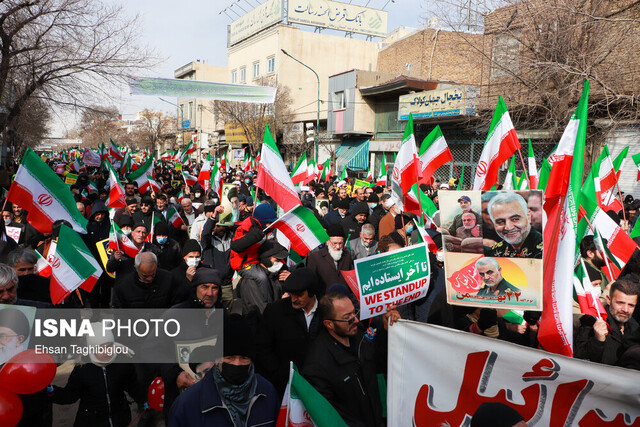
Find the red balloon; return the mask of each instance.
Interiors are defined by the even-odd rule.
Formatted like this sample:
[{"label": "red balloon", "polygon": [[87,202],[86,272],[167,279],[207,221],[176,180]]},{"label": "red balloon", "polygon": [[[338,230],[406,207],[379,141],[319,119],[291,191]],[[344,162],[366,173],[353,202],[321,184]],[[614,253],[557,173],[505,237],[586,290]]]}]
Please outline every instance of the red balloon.
[{"label": "red balloon", "polygon": [[5,390],[0,389],[0,425],[9,427],[13,427],[17,425],[21,419],[23,412],[23,406],[19,397],[15,394]]},{"label": "red balloon", "polygon": [[156,377],[152,382],[149,387],[148,392],[148,402],[150,407],[155,410],[159,411],[163,411],[165,394],[165,388],[164,383],[161,377]]},{"label": "red balloon", "polygon": [[30,394],[38,392],[48,386],[54,378],[56,373],[56,366],[54,358],[50,355],[46,353],[37,353],[32,349],[28,349],[12,357],[3,367],[0,371],[0,388],[18,394]]}]

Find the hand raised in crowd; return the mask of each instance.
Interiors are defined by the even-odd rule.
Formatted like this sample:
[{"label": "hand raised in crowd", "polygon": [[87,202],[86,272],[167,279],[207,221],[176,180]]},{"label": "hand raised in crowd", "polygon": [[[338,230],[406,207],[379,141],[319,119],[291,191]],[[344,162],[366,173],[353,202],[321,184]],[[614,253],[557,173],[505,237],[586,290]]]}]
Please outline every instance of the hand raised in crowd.
[{"label": "hand raised in crowd", "polygon": [[520,334],[524,334],[527,330],[527,326],[525,325],[518,324],[507,322],[506,321],[506,325],[507,329],[513,332]]},{"label": "hand raised in crowd", "polygon": [[214,211],[216,215],[220,214],[224,212],[224,207],[221,205],[217,205]]},{"label": "hand raised in crowd", "polygon": [[196,383],[196,381],[188,372],[184,371],[177,376],[176,383],[178,389],[184,389],[189,387]]},{"label": "hand raised in crowd", "polygon": [[119,251],[116,251],[112,254],[114,254],[114,259],[117,259],[115,260],[120,261],[123,255],[123,252]]},{"label": "hand raised in crowd", "polygon": [[278,278],[278,280],[282,282],[283,282],[288,278],[291,273],[291,272],[287,270],[283,270],[279,273]]},{"label": "hand raised in crowd", "polygon": [[393,325],[397,320],[401,319],[401,316],[397,309],[397,306],[393,305],[391,306],[390,306],[387,312],[382,317],[385,330],[388,330],[388,326]]},{"label": "hand raised in crowd", "polygon": [[607,324],[604,320],[600,319],[597,319],[594,324],[593,327],[595,338],[599,341],[603,342],[605,341],[608,334],[608,329]]},{"label": "hand raised in crowd", "polygon": [[189,281],[192,281],[194,276],[196,272],[196,267],[192,266],[191,266],[187,268],[186,272],[186,276]]}]

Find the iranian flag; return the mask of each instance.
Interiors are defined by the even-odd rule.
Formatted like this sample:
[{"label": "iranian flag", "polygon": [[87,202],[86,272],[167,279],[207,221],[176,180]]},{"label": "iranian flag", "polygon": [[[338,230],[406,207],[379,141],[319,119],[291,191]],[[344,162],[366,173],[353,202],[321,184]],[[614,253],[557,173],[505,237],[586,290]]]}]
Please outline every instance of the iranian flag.
[{"label": "iranian flag", "polygon": [[431,228],[436,229],[437,227],[432,218],[438,210],[433,202],[419,187],[417,183],[415,183],[405,197],[405,210],[412,213],[424,219],[424,223]]},{"label": "iranian flag", "polygon": [[599,157],[594,163],[592,168],[589,174],[586,178],[582,190],[584,197],[594,197],[591,200],[597,201],[597,206],[605,210],[611,210],[618,211],[623,209],[622,203],[615,195],[615,190],[617,183],[617,174],[607,146],[605,145]]},{"label": "iranian flag", "polygon": [[289,211],[295,207],[301,205],[301,203],[293,183],[287,171],[281,156],[270,132],[268,124],[265,129],[261,154],[261,161],[256,180],[256,186],[264,191],[285,211]]},{"label": "iranian flag", "polygon": [[124,156],[119,146],[111,140],[110,141],[109,156],[111,159],[111,163],[119,162],[123,160]]},{"label": "iranian flag", "polygon": [[75,200],[68,187],[35,152],[27,148],[13,182],[7,195],[7,199],[13,203],[20,206],[29,212],[29,223],[42,233],[50,233],[52,223],[57,220],[66,220],[72,225],[73,229],[80,233],[86,233],[87,219],[83,217],[77,209]]},{"label": "iranian flag", "polygon": [[34,270],[34,274],[44,277],[50,277],[52,273],[52,269],[50,264],[36,249],[35,252],[37,259]]},{"label": "iranian flag", "polygon": [[147,175],[147,179],[149,183],[149,185],[152,191],[156,193],[160,192],[161,188],[160,184],[150,175]]},{"label": "iranian flag", "polygon": [[307,167],[307,157],[305,152],[301,157],[294,168],[291,174],[291,179],[293,184],[296,185],[304,182],[308,176]]},{"label": "iranian flag", "polygon": [[376,185],[382,186],[386,186],[387,184],[387,176],[388,172],[385,153],[383,151],[383,155],[381,165],[380,174],[377,180]]},{"label": "iranian flag", "polygon": [[133,259],[139,252],[139,250],[130,239],[120,228],[113,220],[111,226],[109,237],[109,242],[108,247],[113,251],[121,251]]},{"label": "iranian flag", "polygon": [[173,225],[174,228],[178,228],[180,226],[184,224],[184,222],[179,214],[176,210],[176,209],[172,207],[167,213],[167,218],[169,223]]},{"label": "iranian flag", "polygon": [[316,178],[316,172],[315,174],[316,169],[316,165],[315,160],[311,159],[308,161],[307,170],[307,176],[303,182],[303,184],[308,184],[308,183]]},{"label": "iranian flag", "polygon": [[420,160],[422,177],[421,182],[430,185],[433,183],[433,175],[438,168],[448,162],[454,159],[438,124],[427,136],[423,141],[420,148],[419,156]]},{"label": "iranian flag", "polygon": [[210,187],[213,191],[217,193],[219,197],[222,197],[221,193],[222,191],[223,182],[221,174],[220,169],[217,162],[214,162],[214,166],[211,172],[211,176]]},{"label": "iranian flag", "polygon": [[148,180],[148,176],[154,176],[154,165],[153,158],[149,157],[146,162],[132,173],[127,176],[127,179],[131,182],[136,182],[138,186],[138,190],[142,195],[148,191],[150,184]]},{"label": "iranian flag", "polygon": [[249,151],[245,147],[245,154],[244,159],[242,165],[242,169],[245,171],[249,171],[251,167],[251,156]]},{"label": "iranian flag", "polygon": [[573,323],[572,319],[573,281],[573,267],[579,256],[579,248],[577,244],[578,230],[578,204],[582,182],[585,148],[589,83],[585,81],[582,95],[577,108],[570,120],[552,157],[551,169],[545,192],[544,209],[548,217],[544,230],[545,251],[543,257],[543,307],[538,336],[540,345],[547,351],[571,357],[573,353]]},{"label": "iranian flag", "polygon": [[290,362],[290,370],[289,381],[286,388],[276,424],[276,427],[342,427],[347,425],[333,406],[312,386],[307,381],[304,377],[299,374],[293,362]]},{"label": "iranian flag", "polygon": [[374,180],[373,175],[372,169],[371,166],[369,166],[365,180],[368,182],[372,182]]},{"label": "iranian flag", "polygon": [[270,226],[270,228],[279,230],[291,241],[291,248],[302,257],[306,256],[309,252],[328,240],[329,237],[315,216],[312,211],[300,205],[295,207],[281,217]]},{"label": "iranian flag", "polygon": [[184,147],[181,157],[183,157],[186,155],[193,153],[195,150],[193,142],[193,139]]},{"label": "iranian flag", "polygon": [[167,160],[171,159],[172,155],[167,151],[165,151],[160,155],[161,160]]},{"label": "iranian flag", "polygon": [[60,229],[56,251],[51,260],[52,274],[50,285],[50,291],[51,301],[55,304],[59,304],[72,292],[79,288],[84,290],[90,292],[102,273],[102,269],[81,238],[75,231],[63,224]]},{"label": "iranian flag", "polygon": [[590,279],[583,259],[581,257],[573,278],[575,299],[578,303],[582,314],[587,314],[600,319],[606,320],[607,314]]},{"label": "iranian flag", "polygon": [[639,153],[632,156],[632,159],[637,169],[637,181],[640,181],[640,153]]},{"label": "iranian flag", "polygon": [[404,202],[404,196],[416,181],[419,174],[419,162],[413,130],[413,118],[411,113],[406,127],[402,143],[395,161],[391,181],[391,192],[393,200],[401,209]]},{"label": "iranian flag", "polygon": [[490,190],[497,182],[499,168],[503,164],[521,147],[505,104],[500,95],[492,120],[483,151],[482,151],[474,179],[473,190]]},{"label": "iranian flag", "polygon": [[325,181],[325,182],[330,180],[331,173],[331,169],[330,158],[325,161],[325,162],[321,167],[320,165],[317,167],[321,168],[318,174],[317,182],[318,181]]},{"label": "iranian flag", "polygon": [[598,238],[606,239],[606,245],[601,245],[605,256],[605,260],[613,262],[613,275],[612,279],[615,280],[620,272],[629,261],[635,249],[638,247],[635,241],[612,219],[601,209],[595,203],[596,198],[592,192],[587,192],[583,187],[582,194],[581,207],[590,221],[588,222],[584,219],[581,220],[578,227],[578,244],[584,236],[590,232],[589,223],[592,225]]},{"label": "iranian flag", "polygon": [[82,158],[82,162],[87,165],[89,166],[98,167],[101,165],[101,158],[99,153],[91,149],[87,148],[85,148]]},{"label": "iranian flag", "polygon": [[529,187],[533,190],[538,188],[538,172],[534,153],[531,141],[531,139],[528,139],[528,158],[527,158],[529,178]]},{"label": "iranian flag", "polygon": [[185,182],[187,186],[192,186],[196,184],[197,182],[197,177],[194,176],[188,173],[187,171],[183,170],[182,171],[182,175]]},{"label": "iranian flag", "polygon": [[341,182],[342,180],[347,181],[348,179],[347,167],[345,165],[344,167],[340,178]]},{"label": "iranian flag", "polygon": [[513,156],[512,156],[507,174],[503,183],[503,190],[512,190],[517,188],[517,174],[515,168],[515,161]]},{"label": "iranian flag", "polygon": [[123,188],[114,169],[111,165],[109,161],[106,161],[105,164],[109,173],[109,177],[106,184],[109,188],[109,194],[108,198],[106,202],[107,206],[115,209],[122,208],[126,206],[125,199],[125,193]]},{"label": "iranian flag", "polygon": [[613,162],[614,167],[616,171],[618,181],[619,181],[620,175],[626,163],[627,159],[628,152],[630,147],[626,146],[616,157]]},{"label": "iranian flag", "polygon": [[208,155],[206,160],[205,160],[201,169],[198,176],[197,180],[203,188],[204,188],[205,192],[209,190],[210,186],[211,178],[211,163]]}]

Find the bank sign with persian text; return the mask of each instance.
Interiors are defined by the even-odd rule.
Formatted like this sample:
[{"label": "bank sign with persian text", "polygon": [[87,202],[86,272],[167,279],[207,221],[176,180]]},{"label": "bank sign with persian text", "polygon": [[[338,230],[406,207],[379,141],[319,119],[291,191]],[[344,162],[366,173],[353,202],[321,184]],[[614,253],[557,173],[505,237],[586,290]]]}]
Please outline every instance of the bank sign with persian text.
[{"label": "bank sign with persian text", "polygon": [[287,18],[290,23],[295,23],[342,31],[357,33],[381,37],[386,37],[388,30],[388,12],[347,3],[322,0],[288,0]]},{"label": "bank sign with persian text", "polygon": [[408,120],[410,114],[412,114],[414,119],[423,119],[449,116],[470,115],[475,115],[476,98],[479,94],[479,90],[476,86],[454,85],[447,85],[443,87],[440,85],[438,89],[403,95],[399,97],[398,120]]},{"label": "bank sign with persian text", "polygon": [[357,260],[354,264],[360,293],[360,320],[386,313],[391,305],[400,306],[410,303],[425,296],[429,286],[429,280],[430,268],[426,244],[412,246],[395,251],[376,255]]},{"label": "bank sign with persian text", "polygon": [[261,4],[244,15],[232,22],[228,30],[228,45],[232,46],[264,29],[281,22],[283,18],[283,0],[268,0]]}]

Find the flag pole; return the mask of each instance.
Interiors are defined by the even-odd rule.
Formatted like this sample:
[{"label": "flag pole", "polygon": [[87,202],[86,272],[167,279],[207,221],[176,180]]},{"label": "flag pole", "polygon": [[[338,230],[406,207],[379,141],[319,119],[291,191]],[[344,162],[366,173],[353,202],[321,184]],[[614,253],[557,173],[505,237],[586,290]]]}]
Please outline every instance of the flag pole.
[{"label": "flag pole", "polygon": [[460,175],[459,175],[457,167],[452,155],[451,161],[453,165],[454,169],[455,172],[458,180],[459,183],[460,181]]},{"label": "flag pole", "polygon": [[531,183],[529,175],[527,170],[527,166],[525,165],[523,157],[521,153],[521,149],[519,147],[518,150],[517,150],[523,167],[523,171],[528,184],[529,188],[531,188]]}]

